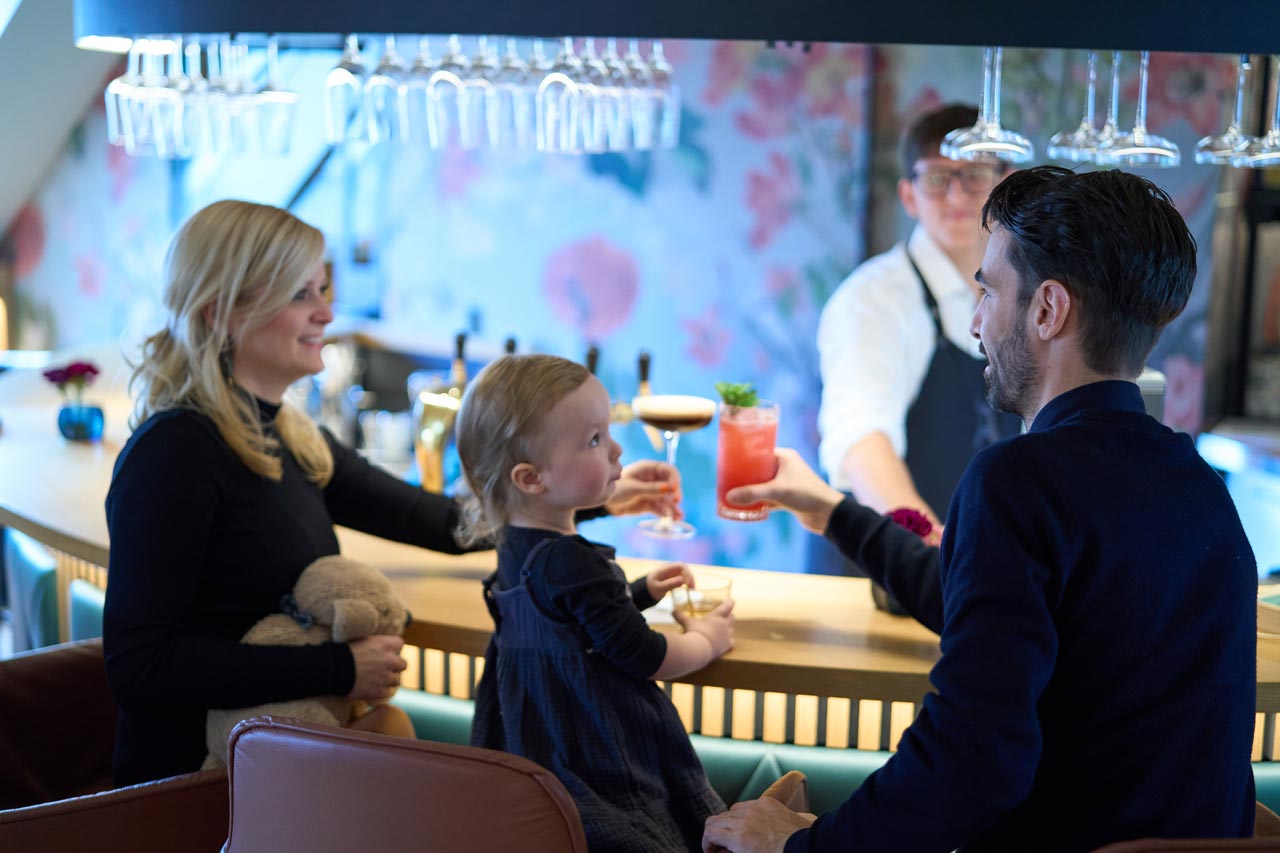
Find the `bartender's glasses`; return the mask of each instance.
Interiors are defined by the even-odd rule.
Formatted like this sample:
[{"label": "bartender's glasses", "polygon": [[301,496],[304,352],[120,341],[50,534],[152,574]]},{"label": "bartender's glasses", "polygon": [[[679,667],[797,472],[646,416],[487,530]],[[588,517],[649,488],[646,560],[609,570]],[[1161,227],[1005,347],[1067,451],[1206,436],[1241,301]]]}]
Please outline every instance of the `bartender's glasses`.
[{"label": "bartender's glasses", "polygon": [[912,176],[921,192],[929,197],[940,198],[945,197],[950,190],[953,181],[958,182],[960,187],[970,195],[985,197],[1006,173],[1005,164],[998,162],[974,162],[953,169],[931,167],[914,171]]}]

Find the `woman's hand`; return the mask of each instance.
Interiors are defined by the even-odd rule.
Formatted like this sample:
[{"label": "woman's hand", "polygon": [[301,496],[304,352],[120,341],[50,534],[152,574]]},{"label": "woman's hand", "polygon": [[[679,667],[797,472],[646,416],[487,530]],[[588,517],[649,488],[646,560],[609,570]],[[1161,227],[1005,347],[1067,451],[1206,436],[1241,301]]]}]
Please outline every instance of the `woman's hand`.
[{"label": "woman's hand", "polygon": [[646,586],[649,593],[655,602],[661,600],[667,592],[684,585],[694,588],[693,576],[685,563],[670,563],[662,566],[650,573],[646,576]]},{"label": "woman's hand", "polygon": [[400,683],[400,674],[408,666],[400,653],[404,645],[403,637],[391,635],[373,635],[349,643],[356,669],[355,683],[347,698],[377,702],[388,699],[394,694]]},{"label": "woman's hand", "polygon": [[727,501],[740,507],[763,500],[769,505],[786,509],[794,513],[804,527],[820,536],[824,533],[832,512],[845,496],[829,485],[810,468],[795,450],[788,448],[779,448],[774,451],[778,466],[774,478],[766,483],[735,488],[726,494]]},{"label": "woman's hand", "polygon": [[679,504],[682,497],[679,471],[667,463],[655,460],[640,460],[624,467],[612,497],[603,506],[612,516],[648,513],[661,515],[666,507],[671,506],[676,519],[684,518],[684,514]]}]

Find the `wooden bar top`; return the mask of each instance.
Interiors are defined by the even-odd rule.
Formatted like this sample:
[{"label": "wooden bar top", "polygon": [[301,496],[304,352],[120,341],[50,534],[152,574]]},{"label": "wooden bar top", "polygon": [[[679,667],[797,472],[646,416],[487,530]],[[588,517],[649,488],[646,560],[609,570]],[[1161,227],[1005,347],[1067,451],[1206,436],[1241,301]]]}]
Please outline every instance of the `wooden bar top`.
[{"label": "wooden bar top", "polygon": [[[731,576],[736,607],[736,647],[720,661],[682,681],[787,693],[891,699],[916,702],[929,688],[927,674],[940,655],[936,636],[908,618],[891,616],[872,608],[867,580],[695,566]],[[115,459],[127,438],[129,405],[118,355],[114,364],[96,351],[88,354],[104,366],[103,382],[89,389],[85,399],[105,406],[107,423],[105,439],[96,445],[67,442],[56,431],[57,392],[35,371],[11,371],[0,378],[0,524],[14,527],[61,551],[94,564],[107,566],[108,540],[103,506]],[[407,636],[415,644],[481,654],[492,626],[482,600],[479,581],[495,567],[493,551],[456,557],[433,553],[340,528],[338,532],[344,555],[376,565],[388,575],[415,618]],[[1280,711],[1280,639],[1258,640],[1258,708]],[[620,557],[619,562],[632,578],[651,569],[656,561]],[[658,630],[680,630],[672,624]]]}]

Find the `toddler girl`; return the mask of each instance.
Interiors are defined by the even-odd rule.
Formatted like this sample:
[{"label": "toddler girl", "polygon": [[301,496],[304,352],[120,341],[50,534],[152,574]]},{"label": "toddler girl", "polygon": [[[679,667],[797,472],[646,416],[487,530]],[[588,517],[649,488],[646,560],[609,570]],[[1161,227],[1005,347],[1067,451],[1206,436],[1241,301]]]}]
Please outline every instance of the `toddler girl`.
[{"label": "toddler girl", "polygon": [[732,600],[700,619],[676,615],[686,633],[668,637],[649,628],[640,612],[689,579],[685,566],[671,563],[628,585],[610,547],[588,541],[576,533],[575,512],[604,503],[620,474],[620,446],[610,438],[610,398],[600,382],[579,364],[550,355],[502,357],[484,369],[467,390],[457,424],[457,446],[474,504],[466,535],[493,538],[498,542],[498,569],[484,584],[484,594],[496,626],[477,693],[471,744],[520,754],[554,771],[576,801],[590,850],[659,853],[700,850],[705,818],[726,808],[708,782],[673,705],[653,681],[673,679],[705,666],[732,647]]}]

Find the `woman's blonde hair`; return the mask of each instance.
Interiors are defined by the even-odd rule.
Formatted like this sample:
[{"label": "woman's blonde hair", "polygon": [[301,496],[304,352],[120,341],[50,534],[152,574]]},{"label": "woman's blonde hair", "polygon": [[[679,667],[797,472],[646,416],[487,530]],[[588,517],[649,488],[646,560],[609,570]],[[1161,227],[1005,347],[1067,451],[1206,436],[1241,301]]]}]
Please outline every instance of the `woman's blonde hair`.
[{"label": "woman's blonde hair", "polygon": [[591,377],[589,371],[580,364],[552,355],[507,355],[486,366],[466,390],[456,425],[456,445],[471,496],[464,504],[464,519],[459,538],[466,544],[498,539],[518,496],[510,476],[515,465],[532,460],[538,451],[539,427],[547,412]]},{"label": "woman's blonde hair", "polygon": [[264,432],[254,398],[232,384],[229,369],[233,343],[229,327],[234,317],[243,333],[267,323],[292,300],[324,253],[323,233],[280,208],[240,201],[219,201],[190,216],[174,237],[166,258],[164,304],[168,318],[165,328],[146,339],[130,385],[137,398],[132,423],[134,429],[154,413],[178,407],[208,415],[232,450],[255,474],[278,481],[283,473],[278,451],[281,440],[311,481],[324,485],[332,475],[333,458],[321,432],[307,415],[288,404],[282,405],[275,422],[280,441]]}]

